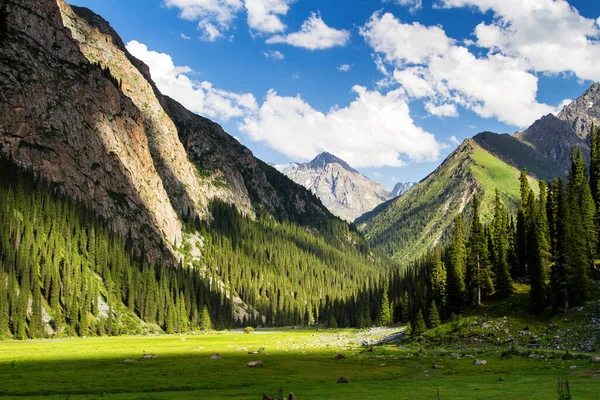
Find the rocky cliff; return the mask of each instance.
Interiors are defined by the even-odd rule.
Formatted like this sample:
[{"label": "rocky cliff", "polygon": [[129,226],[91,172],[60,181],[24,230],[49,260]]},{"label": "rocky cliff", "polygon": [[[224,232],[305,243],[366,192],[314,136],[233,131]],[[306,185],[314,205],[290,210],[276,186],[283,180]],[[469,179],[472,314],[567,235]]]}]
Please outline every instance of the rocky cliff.
[{"label": "rocky cliff", "polygon": [[358,217],[374,208],[383,202],[393,197],[391,192],[383,185],[373,181],[351,167],[344,161],[329,153],[325,152],[319,155],[310,162],[302,164],[294,164],[279,167],[284,174],[295,182],[312,191],[332,213],[348,221],[353,221]]},{"label": "rocky cliff", "polygon": [[0,43],[0,145],[2,153],[51,182],[68,196],[82,200],[108,221],[116,232],[131,239],[151,259],[174,255],[174,246],[182,241],[182,220],[192,216],[209,219],[208,204],[213,198],[233,204],[244,214],[253,215],[257,209],[263,209],[278,217],[306,223],[317,218],[330,218],[327,210],[311,193],[291,182],[256,158],[215,123],[189,112],[173,100],[161,95],[151,80],[148,67],[128,53],[122,41],[106,21],[87,9],[69,6],[62,0],[5,0],[3,4]]}]

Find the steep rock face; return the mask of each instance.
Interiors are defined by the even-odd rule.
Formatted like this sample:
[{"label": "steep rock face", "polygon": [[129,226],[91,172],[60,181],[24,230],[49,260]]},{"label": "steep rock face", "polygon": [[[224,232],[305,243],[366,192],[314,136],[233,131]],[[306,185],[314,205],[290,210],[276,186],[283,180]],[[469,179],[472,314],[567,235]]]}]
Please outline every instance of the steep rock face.
[{"label": "steep rock face", "polygon": [[595,83],[581,96],[570,104],[564,107],[557,117],[566,122],[573,128],[579,138],[586,139],[589,135],[593,123],[596,127],[600,126],[600,83]]},{"label": "steep rock face", "polygon": [[482,132],[474,137],[475,141],[488,151],[508,163],[519,169],[527,168],[529,174],[539,179],[550,180],[556,177],[566,177],[571,163],[570,156],[572,148],[581,148],[587,161],[589,161],[589,147],[586,141],[579,137],[568,122],[562,120],[551,114],[549,114],[534,122],[526,131],[518,132],[513,136],[506,134],[501,135],[489,132]]},{"label": "steep rock face", "polygon": [[68,196],[79,199],[91,206],[120,234],[130,238],[138,249],[151,259],[179,257],[174,247],[182,242],[182,220],[191,215],[209,219],[208,204],[213,198],[232,204],[242,213],[252,216],[257,209],[263,209],[277,217],[311,225],[332,217],[316,197],[255,158],[252,153],[223,131],[220,126],[188,111],[175,101],[160,94],[151,79],[148,67],[128,53],[123,42],[106,21],[89,10],[65,4],[63,0],[6,1],[8,27],[0,37],[0,71],[2,90],[0,94],[0,149],[19,163],[54,183]]},{"label": "steep rock face", "polygon": [[332,213],[348,221],[353,221],[358,217],[374,208],[391,197],[391,192],[380,183],[372,181],[351,167],[344,161],[329,153],[322,153],[309,163],[286,166],[282,168],[283,173],[295,182],[312,191]]},{"label": "steep rock face", "polygon": [[162,256],[161,247],[169,247],[181,238],[181,225],[158,173],[151,152],[143,117],[139,110],[123,92],[95,66],[90,64],[82,54],[70,31],[64,27],[56,0],[22,0],[5,2],[7,14],[7,28],[0,46],[0,72],[2,89],[0,93],[0,141],[2,152],[26,168],[34,170],[44,178],[54,183],[69,196],[80,199],[93,207],[98,213],[109,221],[115,230],[124,236],[128,235],[136,242],[143,242],[147,253],[152,259]]},{"label": "steep rock face", "polygon": [[398,182],[394,187],[391,193],[392,198],[393,197],[397,197],[405,194],[406,193],[413,187],[418,183],[414,182]]}]

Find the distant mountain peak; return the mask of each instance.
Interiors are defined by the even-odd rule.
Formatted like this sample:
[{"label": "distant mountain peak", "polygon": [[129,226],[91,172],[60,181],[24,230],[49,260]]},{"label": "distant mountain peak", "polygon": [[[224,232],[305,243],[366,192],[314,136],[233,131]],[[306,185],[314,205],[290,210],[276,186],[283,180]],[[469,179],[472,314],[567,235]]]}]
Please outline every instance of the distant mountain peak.
[{"label": "distant mountain peak", "polygon": [[348,163],[336,156],[328,152],[323,152],[318,155],[311,161],[308,164],[311,169],[319,170],[323,170],[329,164],[338,164],[348,171],[358,173],[355,169],[351,167]]}]

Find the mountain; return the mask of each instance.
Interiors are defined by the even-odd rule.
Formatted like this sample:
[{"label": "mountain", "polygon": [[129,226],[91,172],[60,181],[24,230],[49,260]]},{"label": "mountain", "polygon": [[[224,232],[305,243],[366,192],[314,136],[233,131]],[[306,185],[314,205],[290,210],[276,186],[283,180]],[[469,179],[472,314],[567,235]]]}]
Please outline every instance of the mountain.
[{"label": "mountain", "polygon": [[483,197],[482,216],[491,215],[491,202],[496,188],[500,190],[504,201],[510,209],[515,210],[519,200],[518,181],[518,171],[527,167],[531,186],[538,191],[535,179],[549,180],[558,177],[565,177],[571,164],[571,148],[582,148],[585,160],[589,163],[589,133],[593,123],[598,126],[600,114],[600,84],[593,84],[582,96],[565,107],[557,116],[547,115],[536,121],[527,129],[514,135],[483,132],[466,141],[457,149],[430,175],[401,197],[384,203],[358,219],[356,223],[372,245],[394,257],[397,261],[406,262],[423,253],[444,238],[451,227],[454,216],[466,208],[475,193]]},{"label": "mountain", "polygon": [[393,197],[397,197],[403,195],[407,192],[414,186],[416,185],[416,182],[408,182],[402,183],[404,182],[398,182],[393,189],[391,193],[392,198]]},{"label": "mountain", "polygon": [[347,221],[351,222],[364,213],[370,211],[378,205],[392,197],[392,193],[383,185],[368,178],[353,168],[344,161],[332,154],[325,152],[320,154],[311,161],[303,164],[278,165],[278,169],[293,181],[312,191],[332,213]]},{"label": "mountain", "polygon": [[[233,324],[274,325],[322,322],[335,304],[337,316],[353,305],[375,275],[383,278],[391,267],[390,260],[373,251],[352,227],[331,214],[316,196],[260,160],[214,122],[190,112],[157,89],[146,65],[132,56],[108,22],[88,9],[68,5],[62,0],[25,0],[4,3],[0,9],[0,174],[0,258],[0,303],[7,297],[10,303],[11,335],[39,337],[42,314],[47,334],[96,334],[151,331],[185,331],[197,326],[204,307],[221,328]],[[7,333],[0,317],[0,338]],[[34,309],[32,318],[26,312],[31,301]]]},{"label": "mountain", "polygon": [[[493,196],[497,187],[501,189],[501,195],[505,203],[514,211],[519,198],[519,170],[500,160],[484,149],[473,139],[467,139],[433,172],[404,195],[384,203],[355,221],[360,230],[363,231],[371,245],[393,256],[398,262],[406,263],[423,254],[444,239],[444,235],[452,226],[455,215],[469,209],[467,207],[474,195],[483,195],[482,204],[482,216],[491,216]],[[531,187],[536,187],[535,180],[530,180]]]}]

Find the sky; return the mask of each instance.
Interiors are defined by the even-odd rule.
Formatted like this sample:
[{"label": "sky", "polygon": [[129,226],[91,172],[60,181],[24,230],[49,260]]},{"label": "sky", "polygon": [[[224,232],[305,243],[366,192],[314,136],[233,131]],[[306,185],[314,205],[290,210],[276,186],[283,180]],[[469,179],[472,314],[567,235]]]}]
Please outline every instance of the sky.
[{"label": "sky", "polygon": [[123,39],[131,53],[149,65],[152,77],[161,92],[179,101],[190,110],[217,122],[264,161],[276,164],[309,161],[324,150],[336,155],[369,177],[391,188],[396,182],[419,181],[436,168],[463,140],[483,131],[513,133],[526,128],[545,114],[556,113],[600,78],[600,9],[598,0],[216,0],[71,0],[72,4],[88,7],[108,20]]}]

